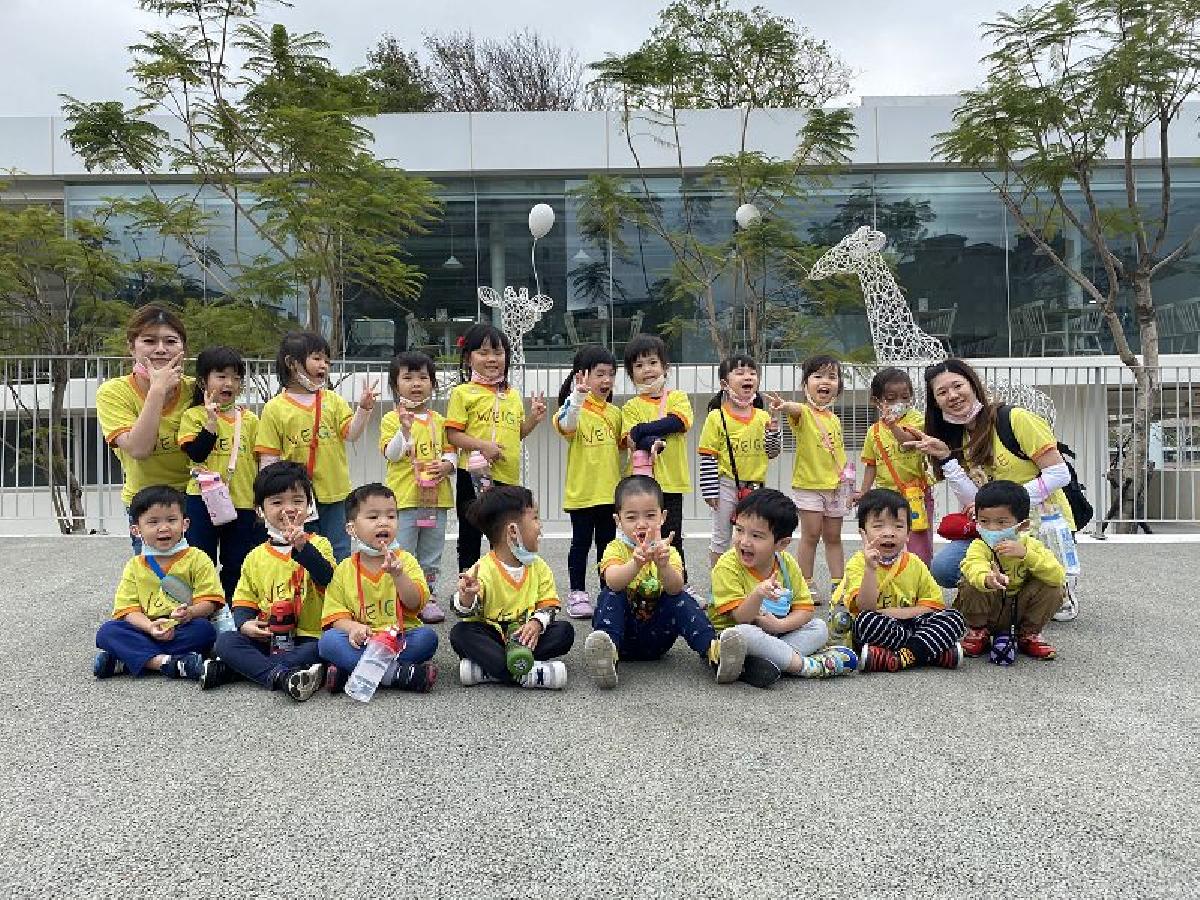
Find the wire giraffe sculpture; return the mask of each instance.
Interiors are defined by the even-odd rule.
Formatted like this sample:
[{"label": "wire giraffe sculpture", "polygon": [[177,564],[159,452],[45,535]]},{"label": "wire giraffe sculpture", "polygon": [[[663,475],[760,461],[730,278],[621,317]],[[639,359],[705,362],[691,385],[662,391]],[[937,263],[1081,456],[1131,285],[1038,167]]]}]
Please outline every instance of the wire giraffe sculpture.
[{"label": "wire giraffe sculpture", "polygon": [[[851,274],[858,277],[864,298],[872,340],[878,364],[905,367],[941,362],[949,357],[941,341],[923,332],[916,322],[900,287],[882,256],[888,240],[884,233],[864,225],[843,239],[819,258],[810,271],[808,277],[817,280],[841,274]],[[1048,395],[1030,386],[1012,383],[1006,375],[993,371],[985,383],[993,399],[1027,409],[1046,419],[1053,428],[1056,416],[1056,405]],[[923,403],[923,395],[918,391],[917,403]]]}]

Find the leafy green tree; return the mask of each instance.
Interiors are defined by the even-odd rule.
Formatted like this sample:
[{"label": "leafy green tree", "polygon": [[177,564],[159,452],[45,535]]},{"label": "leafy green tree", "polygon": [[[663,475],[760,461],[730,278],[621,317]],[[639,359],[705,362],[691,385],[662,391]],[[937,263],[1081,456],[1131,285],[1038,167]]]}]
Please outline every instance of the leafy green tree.
[{"label": "leafy green tree", "polygon": [[[966,93],[954,116],[954,128],[940,136],[937,151],[944,159],[978,169],[993,187],[1010,214],[1043,255],[1100,308],[1120,358],[1137,384],[1128,452],[1123,455],[1121,477],[1126,518],[1132,518],[1146,484],[1150,423],[1160,415],[1159,337],[1152,288],[1153,278],[1190,252],[1196,229],[1180,241],[1169,241],[1170,223],[1179,203],[1172,190],[1170,127],[1181,115],[1183,103],[1200,88],[1200,3],[1195,0],[1081,0],[1028,7],[984,25],[984,35],[996,48],[984,59],[990,66],[984,86]],[[1092,252],[1100,270],[1096,275],[1073,265],[1056,247],[1055,237],[1065,228],[1077,233]],[[1131,292],[1142,356],[1134,352],[1117,304],[1123,290]],[[1101,170],[1116,162],[1125,186],[1117,196],[1097,189]],[[1146,166],[1140,158],[1143,139],[1157,146],[1157,162]],[[1121,252],[1132,243],[1135,253]]]},{"label": "leafy green tree", "polygon": [[[164,29],[147,32],[132,49],[135,102],[128,107],[116,102],[86,103],[64,96],[68,140],[90,170],[132,170],[142,175],[148,194],[115,210],[180,241],[204,276],[223,294],[249,302],[275,302],[299,291],[305,300],[307,327],[321,331],[323,309],[328,309],[330,339],[337,353],[342,343],[344,289],[348,282],[358,283],[400,304],[417,296],[423,275],[404,259],[404,239],[423,230],[439,209],[431,182],[405,174],[372,155],[370,133],[355,120],[376,110],[369,78],[338,73],[323,55],[327,45],[318,33],[291,34],[281,25],[267,26],[258,19],[258,0],[138,0],[141,7],[164,17]],[[165,170],[192,174],[199,186],[230,200],[237,214],[232,259],[215,259],[207,247],[214,221],[199,197],[164,197],[151,176]],[[150,116],[167,116],[169,127],[159,126]]]},{"label": "leafy green tree", "polygon": [[414,51],[406,51],[393,35],[385,34],[367,55],[367,66],[361,73],[372,86],[374,101],[380,113],[424,112],[433,109],[438,102],[438,94],[432,85],[430,72]]}]

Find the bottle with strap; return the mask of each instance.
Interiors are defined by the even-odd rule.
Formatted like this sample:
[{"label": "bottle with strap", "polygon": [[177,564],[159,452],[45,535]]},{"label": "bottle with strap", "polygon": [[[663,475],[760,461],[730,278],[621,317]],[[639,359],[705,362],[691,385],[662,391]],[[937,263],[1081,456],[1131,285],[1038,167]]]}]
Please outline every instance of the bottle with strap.
[{"label": "bottle with strap", "polygon": [[909,483],[901,479],[887,451],[882,434],[881,423],[877,422],[873,427],[877,429],[875,436],[876,444],[880,455],[899,493],[906,499],[910,509],[910,531],[927,531],[930,525],[925,502],[925,485],[921,483]]}]

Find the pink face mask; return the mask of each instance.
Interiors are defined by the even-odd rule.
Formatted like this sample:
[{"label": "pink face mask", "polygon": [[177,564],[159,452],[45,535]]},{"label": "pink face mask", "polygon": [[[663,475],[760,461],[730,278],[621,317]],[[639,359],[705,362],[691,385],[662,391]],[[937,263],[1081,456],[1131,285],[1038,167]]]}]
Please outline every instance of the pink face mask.
[{"label": "pink face mask", "polygon": [[983,406],[982,402],[976,399],[969,411],[961,416],[957,416],[946,411],[943,411],[943,417],[946,422],[958,426],[966,426],[976,418],[982,410]]},{"label": "pink face mask", "polygon": [[505,380],[505,376],[502,374],[493,378],[489,378],[475,371],[472,371],[471,380],[474,383],[489,386],[495,386],[500,384]]}]

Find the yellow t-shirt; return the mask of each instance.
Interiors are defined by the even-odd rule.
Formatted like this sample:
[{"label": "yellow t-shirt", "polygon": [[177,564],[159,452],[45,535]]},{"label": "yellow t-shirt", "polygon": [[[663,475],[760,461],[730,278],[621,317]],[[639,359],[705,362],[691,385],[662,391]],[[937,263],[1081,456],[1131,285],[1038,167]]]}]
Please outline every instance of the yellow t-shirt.
[{"label": "yellow t-shirt", "polygon": [[514,579],[491,551],[476,565],[476,575],[480,583],[480,609],[476,615],[468,617],[467,621],[481,621],[501,627],[526,621],[534,612],[543,609],[558,608],[560,604],[552,571],[547,563],[540,557],[530,565],[523,568],[519,579]]},{"label": "yellow t-shirt", "polygon": [[[794,557],[787,553],[777,553],[771,570],[763,574],[748,568],[741,562],[738,552],[733,548],[721,555],[714,567],[711,574],[713,599],[707,611],[714,628],[720,631],[738,624],[732,616],[732,611],[741,604],[759,583],[778,573],[780,582],[792,590],[791,611],[801,608],[813,608],[813,601],[806,582]],[[783,571],[779,568],[782,560]]]},{"label": "yellow t-shirt", "polygon": [[[151,569],[145,556],[139,555],[128,559],[114,597],[113,618],[122,618],[132,612],[141,610],[151,620],[166,617],[181,604],[163,591],[159,576]],[[176,576],[189,585],[193,593],[192,602],[210,601],[218,605],[224,605],[224,597],[214,564],[205,552],[193,547],[189,547],[173,557],[157,557],[156,559],[164,574]]]},{"label": "yellow t-shirt", "polygon": [[[445,441],[444,418],[436,411],[428,410],[423,414],[414,418],[410,434],[411,440],[408,456],[398,461],[387,460],[385,481],[396,497],[398,509],[424,508],[429,505],[422,501],[423,492],[417,487],[414,471],[414,461],[425,463],[438,462],[449,446]],[[393,410],[383,416],[380,428],[380,452],[384,451],[400,428],[399,415]],[[437,487],[435,508],[449,508],[453,501],[449,480],[442,480]]]},{"label": "yellow t-shirt", "polygon": [[[993,427],[993,465],[985,470],[990,480],[1008,480],[1023,484],[1038,477],[1040,470],[1032,460],[1049,450],[1057,449],[1057,440],[1048,422],[1036,414],[1024,408],[1015,407],[1011,409],[1010,423],[1018,445],[1030,459],[1024,460],[1012,454],[1004,447],[997,430]],[[1060,487],[1050,495],[1049,501],[1058,508],[1069,526],[1075,529],[1075,521],[1068,500]],[[966,457],[966,445],[970,437],[964,433],[963,451]],[[963,468],[970,468],[970,460],[967,456]]]},{"label": "yellow t-shirt", "polygon": [[[419,628],[422,624],[416,614],[399,603],[395,584],[392,578],[381,570],[373,573],[362,567],[359,553],[355,553],[337,565],[332,579],[325,592],[321,622],[322,627],[327,627],[339,620],[348,618],[369,625],[374,633],[398,624],[397,615],[398,607],[403,609],[403,624],[405,629]],[[429,596],[429,590],[423,573],[417,560],[407,551],[397,550],[404,574],[417,585],[423,605]]]},{"label": "yellow t-shirt", "polygon": [[[882,422],[876,422],[867,432],[861,457],[864,463],[875,467],[875,487],[887,489],[903,494],[902,486],[897,484],[892,475],[892,467],[904,484],[925,487],[931,483],[926,456],[921,451],[904,449],[890,428]],[[924,418],[917,410],[910,410],[899,420],[900,424],[923,430]],[[891,464],[890,469],[884,458],[885,453]]]},{"label": "yellow t-shirt", "polygon": [[[254,452],[258,421],[257,415],[251,410],[243,409],[238,455],[234,472],[231,478],[227,468],[232,449],[235,426],[235,414],[218,413],[216,444],[202,466],[217,473],[227,482],[235,508],[245,510],[253,509],[253,483],[258,470]],[[194,406],[186,411],[181,420],[178,433],[178,443],[181,448],[195,439],[207,423],[207,410],[202,406]],[[198,495],[200,491],[197,479],[192,477],[187,484],[187,494]]]},{"label": "yellow t-shirt", "polygon": [[[325,589],[314,582],[305,568],[293,559],[291,555],[265,542],[255,548],[246,556],[232,600],[232,607],[257,609],[259,621],[266,621],[269,616],[272,603],[278,600],[298,599],[300,604],[297,625],[297,635],[318,638],[321,634]],[[309,541],[332,567],[336,564],[330,542],[322,536],[311,535]]]},{"label": "yellow t-shirt", "polygon": [[[770,413],[758,408],[752,408],[743,415],[728,405],[723,405],[724,418],[738,467],[737,475],[741,482],[765,483],[768,463],[765,446],[765,430],[771,419]],[[698,449],[700,455],[717,457],[719,474],[732,480],[734,476],[720,410],[712,410],[708,414],[701,432]]]},{"label": "yellow t-shirt", "polygon": [[[672,433],[665,438],[665,450],[655,459],[653,475],[665,493],[691,493],[691,485],[686,433],[692,427],[693,411],[687,394],[679,390],[671,390],[667,394],[666,410],[660,413],[661,400],[641,395],[633,396],[622,408],[622,442],[632,450],[629,434],[635,425],[656,421],[665,416],[674,414],[683,422],[685,429],[683,433]],[[626,474],[632,474],[632,462],[626,468]]]},{"label": "yellow t-shirt", "polygon": [[[344,500],[351,490],[345,441],[353,415],[348,403],[332,390],[323,389],[320,396],[322,405],[315,466],[311,473],[316,501],[323,503],[332,503]],[[271,455],[308,466],[315,414],[314,404],[305,406],[285,391],[270,399],[264,406],[257,431],[255,452],[261,455]]]},{"label": "yellow t-shirt", "polygon": [[[807,490],[832,490],[838,488],[841,473],[847,461],[843,442],[842,427],[839,417],[830,410],[819,410],[804,403],[799,417],[787,417],[796,441],[796,448],[792,488]],[[824,446],[822,426],[832,439],[833,453]]]},{"label": "yellow t-shirt", "polygon": [[[609,567],[626,563],[633,558],[633,549],[619,537],[608,544],[599,563],[599,570],[602,575]],[[642,587],[648,578],[658,578],[656,564],[647,562],[638,572],[626,588],[625,593],[629,596],[659,596],[661,589],[653,595]],[[675,547],[671,546],[669,550],[668,564],[682,573],[683,563],[682,558]]]},{"label": "yellow t-shirt", "polygon": [[[1010,579],[1006,594],[1010,596],[1020,591],[1030,577],[1060,587],[1066,585],[1066,571],[1052,551],[1037,539],[1027,534],[1020,534],[1018,538],[1028,553],[1022,558],[999,556],[1001,570]],[[961,566],[963,577],[978,590],[986,590],[984,583],[997,558],[983,540],[976,539],[971,543]]]},{"label": "yellow t-shirt", "polygon": [[[912,553],[904,551],[892,567],[876,566],[876,580],[881,587],[876,609],[897,609],[920,605],[935,611],[944,608],[942,591],[923,561]],[[863,552],[859,551],[850,558],[846,565],[844,577],[834,594],[833,603],[844,603],[851,614],[857,615],[858,610],[856,602],[866,570],[866,561]]]},{"label": "yellow t-shirt", "polygon": [[553,420],[553,427],[568,443],[563,510],[573,510],[612,504],[616,486],[621,477],[620,464],[620,441],[622,425],[622,413],[615,405],[595,399],[590,393],[582,408],[574,431],[565,431],[556,416]]},{"label": "yellow t-shirt", "polygon": [[125,377],[107,380],[98,389],[96,395],[97,416],[106,442],[112,447],[122,467],[125,478],[121,498],[126,507],[141,488],[152,485],[167,485],[184,491],[190,477],[191,462],[178,446],[177,437],[181,418],[189,406],[194,390],[195,378],[183,376],[173,399],[164,404],[159,423],[157,439],[149,457],[143,460],[137,460],[115,445],[117,438],[132,430],[144,406],[145,397],[132,374]]},{"label": "yellow t-shirt", "polygon": [[[455,430],[484,441],[496,441],[503,449],[503,456],[491,465],[491,477],[496,481],[510,485],[518,485],[520,477],[521,429],[525,416],[523,399],[511,387],[500,394],[496,387],[469,382],[456,386],[451,392],[444,424],[445,429]],[[466,470],[471,451],[459,450],[459,468]]]}]

